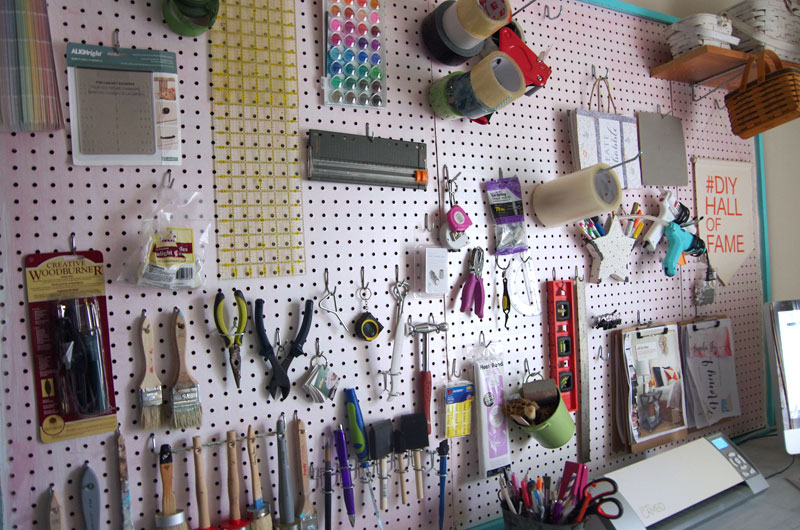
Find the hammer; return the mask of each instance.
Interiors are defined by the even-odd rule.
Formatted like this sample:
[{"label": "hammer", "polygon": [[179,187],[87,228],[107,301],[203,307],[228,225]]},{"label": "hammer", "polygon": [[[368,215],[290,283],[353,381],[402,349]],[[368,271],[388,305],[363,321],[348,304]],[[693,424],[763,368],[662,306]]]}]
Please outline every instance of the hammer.
[{"label": "hammer", "polygon": [[429,316],[428,322],[416,325],[411,324],[410,322],[406,323],[405,330],[405,335],[418,334],[423,334],[425,339],[422,352],[423,368],[420,373],[421,388],[423,403],[423,409],[427,422],[427,426],[428,434],[431,434],[430,410],[432,391],[432,379],[430,369],[430,363],[428,349],[429,334],[448,331],[448,323],[436,323],[432,312]]}]

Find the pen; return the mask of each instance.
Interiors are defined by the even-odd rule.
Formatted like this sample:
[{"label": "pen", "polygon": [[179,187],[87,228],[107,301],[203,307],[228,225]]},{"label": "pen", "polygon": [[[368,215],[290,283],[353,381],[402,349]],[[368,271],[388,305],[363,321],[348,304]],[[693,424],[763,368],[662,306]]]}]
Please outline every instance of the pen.
[{"label": "pen", "polygon": [[332,520],[331,522],[332,496],[333,491],[332,486],[332,477],[333,471],[331,459],[330,439],[326,434],[325,438],[324,453],[324,472],[325,478],[324,482],[325,504],[325,526],[326,530],[331,530]]},{"label": "pen", "polygon": [[515,499],[520,498],[521,494],[518,480],[515,473],[512,473],[511,477],[512,477],[513,496]]},{"label": "pen", "polygon": [[[631,237],[633,233],[635,226],[635,219],[630,219],[627,225],[625,230],[625,234],[627,237]],[[630,213],[631,216],[635,215],[639,209],[639,202],[634,202],[633,206]]]},{"label": "pen", "polygon": [[531,508],[531,500],[529,495],[527,482],[523,481],[521,484],[521,495],[523,503],[526,508]]},{"label": "pen", "polygon": [[600,235],[601,237],[606,235],[602,225],[600,221],[599,216],[595,216],[591,218],[591,219],[597,231]]},{"label": "pen", "polygon": [[335,443],[342,481],[342,485],[348,518],[353,528],[355,524],[355,515],[354,496],[352,479],[350,471],[349,462],[347,451],[345,435],[342,425],[340,424],[339,428],[335,433]]},{"label": "pen", "polygon": [[637,240],[642,231],[645,223],[641,219],[637,219],[638,224],[634,231],[633,237]]},{"label": "pen", "polygon": [[446,439],[441,441],[437,450],[440,460],[440,467],[439,471],[440,481],[439,517],[439,530],[443,530],[445,511],[445,498],[447,474],[447,460],[449,452],[449,444]]}]

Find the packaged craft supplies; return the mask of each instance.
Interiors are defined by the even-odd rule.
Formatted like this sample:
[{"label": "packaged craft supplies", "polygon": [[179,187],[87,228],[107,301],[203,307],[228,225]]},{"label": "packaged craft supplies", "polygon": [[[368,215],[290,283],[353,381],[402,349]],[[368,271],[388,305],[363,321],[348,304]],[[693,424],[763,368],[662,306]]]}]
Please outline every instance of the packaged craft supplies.
[{"label": "packaged craft supplies", "polygon": [[138,233],[138,243],[137,250],[126,258],[122,274],[119,279],[136,285],[166,289],[191,289],[201,287],[205,281],[205,257],[211,226],[211,219],[205,217],[201,210],[197,192],[164,186],[158,198],[156,211],[144,217]]}]

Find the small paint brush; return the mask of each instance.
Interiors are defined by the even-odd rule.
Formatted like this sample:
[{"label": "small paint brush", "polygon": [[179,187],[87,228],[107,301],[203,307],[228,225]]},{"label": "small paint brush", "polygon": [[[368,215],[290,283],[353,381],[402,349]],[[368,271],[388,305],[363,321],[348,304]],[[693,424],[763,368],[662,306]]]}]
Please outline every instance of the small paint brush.
[{"label": "small paint brush", "polygon": [[169,444],[163,444],[160,449],[159,456],[159,467],[162,484],[162,508],[161,512],[155,515],[155,527],[164,530],[189,530],[184,511],[176,509],[176,504],[173,483],[173,462],[172,449]]},{"label": "small paint brush", "polygon": [[199,394],[199,383],[190,375],[186,362],[186,344],[187,336],[185,319],[181,311],[175,306],[174,330],[176,346],[179,360],[179,368],[176,380],[172,387],[171,396],[171,421],[173,428],[185,429],[195,427],[200,428],[202,421],[202,412]]},{"label": "small paint brush", "polygon": [[416,478],[416,486],[417,498],[422,501],[425,497],[423,478],[422,451],[428,447],[429,443],[427,428],[427,419],[424,413],[415,413],[401,416],[400,421],[401,429],[404,435],[406,447],[412,452],[413,466]]},{"label": "small paint brush", "polygon": [[144,376],[139,386],[140,408],[140,419],[142,426],[145,430],[154,430],[162,426],[163,410],[163,397],[162,382],[155,373],[154,364],[154,339],[152,327],[144,309],[141,320],[141,340],[145,362]]}]

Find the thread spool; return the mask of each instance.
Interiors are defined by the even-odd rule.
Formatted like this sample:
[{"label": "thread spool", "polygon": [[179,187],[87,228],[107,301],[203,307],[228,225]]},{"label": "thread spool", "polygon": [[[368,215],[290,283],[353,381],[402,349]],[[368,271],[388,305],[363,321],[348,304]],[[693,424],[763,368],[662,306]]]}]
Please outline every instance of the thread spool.
[{"label": "thread spool", "polygon": [[455,5],[455,0],[447,0],[438,6],[423,19],[421,30],[423,41],[430,55],[439,62],[452,66],[462,64],[471,57],[478,55],[484,45],[482,41],[472,48],[463,48],[455,44],[447,35],[444,28],[444,14],[451,6]]},{"label": "thread spool", "polygon": [[514,60],[503,52],[494,52],[478,63],[469,74],[465,74],[455,78],[450,83],[451,87],[446,93],[448,102],[453,109],[471,119],[476,119],[489,114],[505,106],[522,95],[525,88],[524,76],[521,70]]},{"label": "thread spool", "polygon": [[604,213],[616,210],[621,205],[622,191],[617,173],[606,164],[597,164],[587,168],[536,186],[533,192],[532,204],[534,212],[542,224],[548,227],[559,226]]}]

